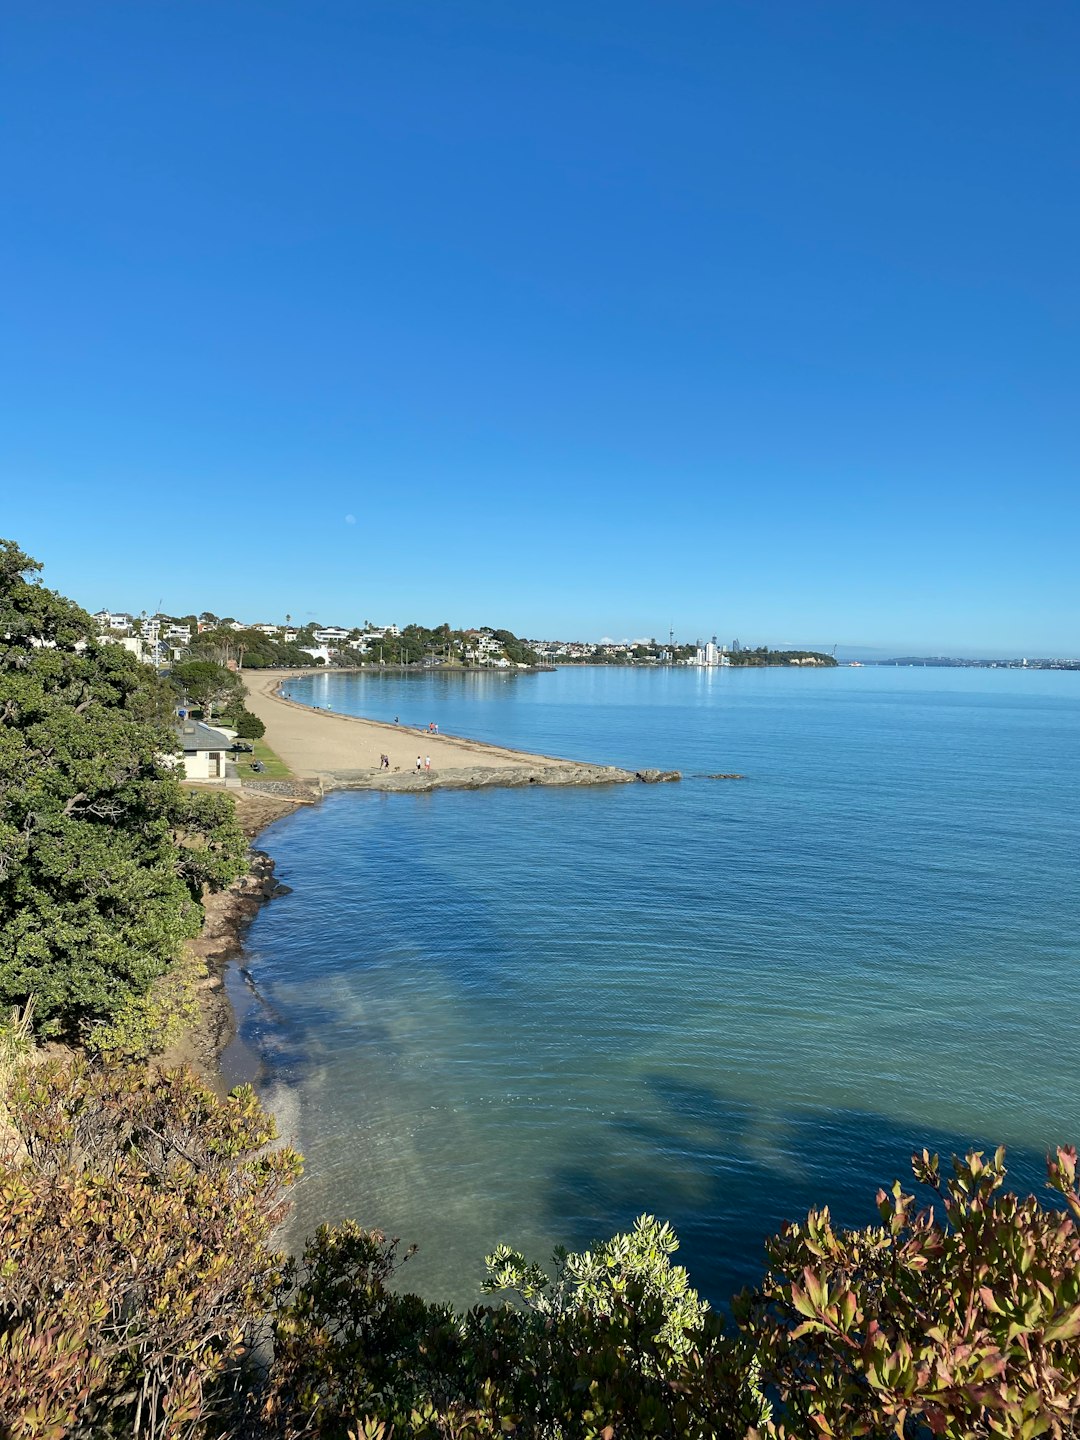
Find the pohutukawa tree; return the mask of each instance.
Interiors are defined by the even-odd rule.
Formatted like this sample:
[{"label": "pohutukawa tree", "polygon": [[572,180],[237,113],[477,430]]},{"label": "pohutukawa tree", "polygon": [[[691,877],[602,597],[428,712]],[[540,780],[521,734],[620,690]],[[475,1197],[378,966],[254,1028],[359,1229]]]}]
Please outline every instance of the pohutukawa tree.
[{"label": "pohutukawa tree", "polygon": [[175,694],[152,670],[116,643],[100,641],[90,615],[37,580],[41,566],[10,540],[0,540],[0,1005],[20,1004],[33,994],[39,1025],[68,1035],[115,1014],[124,1003],[146,993],[201,924],[200,898],[205,887],[220,888],[242,872],[245,844],[227,796],[185,791],[171,765],[178,745],[172,724]]}]

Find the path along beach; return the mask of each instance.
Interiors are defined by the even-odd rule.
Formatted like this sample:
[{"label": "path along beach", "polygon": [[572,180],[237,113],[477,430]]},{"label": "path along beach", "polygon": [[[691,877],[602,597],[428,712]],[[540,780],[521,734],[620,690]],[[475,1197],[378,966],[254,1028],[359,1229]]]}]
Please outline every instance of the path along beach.
[{"label": "path along beach", "polygon": [[[531,754],[472,740],[441,735],[428,730],[358,718],[312,707],[287,698],[289,681],[297,672],[261,671],[243,673],[248,708],[266,724],[266,743],[299,779],[315,782],[323,789],[427,790],[437,788],[478,788],[482,786],[591,785],[679,778],[674,772],[632,771]],[[389,757],[389,769],[379,763],[382,755]]]}]

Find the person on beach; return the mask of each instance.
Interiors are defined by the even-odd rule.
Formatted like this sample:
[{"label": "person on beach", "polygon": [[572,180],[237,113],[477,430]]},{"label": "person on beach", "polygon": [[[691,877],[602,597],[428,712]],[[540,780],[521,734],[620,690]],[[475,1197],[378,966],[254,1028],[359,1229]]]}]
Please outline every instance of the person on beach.
[{"label": "person on beach", "polygon": [[395,715],[394,721],[395,722],[393,722],[395,726],[399,724],[399,717]]},{"label": "person on beach", "polygon": [[424,767],[426,771],[430,771],[431,767],[431,763],[430,756],[425,757]]},{"label": "person on beach", "polygon": [[420,773],[422,766],[422,760],[419,754],[416,761],[416,772]]}]

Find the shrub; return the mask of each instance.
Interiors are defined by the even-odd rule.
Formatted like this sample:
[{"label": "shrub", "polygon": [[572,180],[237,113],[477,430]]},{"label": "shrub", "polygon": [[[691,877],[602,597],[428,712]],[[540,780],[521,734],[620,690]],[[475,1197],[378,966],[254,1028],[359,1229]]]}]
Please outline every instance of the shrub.
[{"label": "shrub", "polygon": [[514,1289],[523,1305],[473,1308],[463,1315],[397,1291],[397,1242],[350,1222],[338,1228],[323,1227],[309,1243],[289,1297],[275,1318],[275,1356],[262,1418],[282,1440],[317,1434],[324,1440],[348,1440],[352,1437],[518,1437],[522,1440],[563,1437],[665,1436],[673,1440],[740,1440],[762,1411],[734,1360],[738,1350],[668,1258],[678,1242],[669,1228],[643,1216],[633,1231],[581,1256],[558,1251],[553,1276],[504,1247],[489,1258],[488,1290]]},{"label": "shrub", "polygon": [[1065,1201],[1061,1210],[1004,1191],[1004,1151],[987,1161],[979,1151],[953,1162],[953,1178],[943,1183],[937,1156],[912,1157],[915,1177],[934,1192],[934,1205],[920,1211],[898,1183],[877,1197],[883,1224],[863,1231],[835,1231],[827,1209],[811,1212],[804,1223],[791,1226],[767,1247],[773,1268],[762,1290],[739,1301],[740,1320],[759,1358],[763,1380],[779,1396],[778,1420],[761,1429],[766,1436],[941,1435],[951,1440],[1074,1435],[1080,1415],[1080,1203],[1076,1183],[1076,1151],[1062,1148],[1048,1163],[1050,1185]]},{"label": "shrub", "polygon": [[108,1057],[115,1061],[145,1061],[166,1051],[197,1023],[200,1013],[200,988],[208,973],[205,961],[193,955],[183,953],[166,973],[157,979],[146,994],[129,996],[122,1000],[110,1017],[88,1027],[84,1039],[85,1046],[90,1055]]},{"label": "shrub", "polygon": [[152,1076],[129,1066],[97,1067],[79,1060],[21,1067],[5,1096],[18,1138],[0,1146],[0,1407],[9,1440],[87,1439],[174,1440],[203,1434],[209,1418],[237,1408],[245,1357],[279,1281],[281,1258],[268,1247],[272,1231],[283,1215],[283,1194],[298,1173],[298,1159],[290,1150],[263,1151],[275,1129],[247,1088],[220,1102],[184,1070]]},{"label": "shrub", "polygon": [[[78,1063],[33,1068],[17,1065],[8,1100],[24,1149],[0,1154],[0,1411],[12,1440],[231,1437],[247,1440],[459,1440],[514,1436],[521,1440],[820,1440],[825,1437],[985,1440],[1075,1436],[1080,1415],[1080,1208],[1074,1151],[1059,1150],[1048,1167],[1059,1208],[1005,1193],[1003,1156],[968,1155],[943,1183],[935,1156],[915,1159],[916,1176],[934,1191],[934,1204],[918,1212],[898,1184],[878,1197],[883,1224],[863,1231],[834,1230],[827,1211],[815,1211],[768,1246],[773,1268],[762,1287],[737,1301],[738,1329],[724,1328],[671,1263],[676,1237],[649,1216],[602,1246],[573,1256],[560,1250],[550,1273],[504,1247],[489,1258],[487,1290],[513,1289],[519,1305],[478,1306],[463,1314],[401,1291],[398,1243],[351,1222],[318,1230],[299,1263],[282,1264],[268,1243],[299,1162],[290,1152],[259,1153],[273,1128],[247,1091],[219,1103],[184,1073],[153,1077]],[[273,1353],[258,1372],[244,1364],[262,1321],[272,1322]]]}]

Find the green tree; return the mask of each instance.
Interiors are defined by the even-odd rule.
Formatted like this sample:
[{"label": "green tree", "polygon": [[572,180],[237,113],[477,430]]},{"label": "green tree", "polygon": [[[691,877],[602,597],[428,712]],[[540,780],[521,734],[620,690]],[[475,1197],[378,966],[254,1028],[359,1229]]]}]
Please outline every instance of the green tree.
[{"label": "green tree", "polygon": [[243,702],[243,685],[237,674],[221,664],[205,659],[192,659],[176,665],[172,668],[171,677],[174,686],[184,698],[188,699],[210,719],[214,708],[223,709],[227,704]]},{"label": "green tree", "polygon": [[504,629],[498,629],[493,632],[495,638],[503,647],[506,657],[516,664],[534,665],[538,663],[538,657],[535,652],[511,632]]},{"label": "green tree", "polygon": [[202,888],[226,885],[243,870],[245,845],[230,802],[223,796],[185,792],[169,758],[178,749],[172,721],[174,695],[152,670],[115,643],[98,641],[91,616],[34,579],[41,567],[10,541],[0,541],[0,1005],[23,1004],[34,995],[38,1024],[73,1035],[116,1011],[131,996],[144,994],[200,926]]},{"label": "green tree", "polygon": [[251,711],[243,709],[235,717],[237,736],[243,739],[260,739],[265,733],[265,723]]}]

